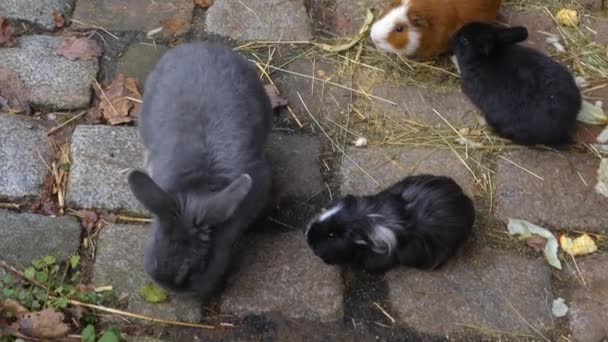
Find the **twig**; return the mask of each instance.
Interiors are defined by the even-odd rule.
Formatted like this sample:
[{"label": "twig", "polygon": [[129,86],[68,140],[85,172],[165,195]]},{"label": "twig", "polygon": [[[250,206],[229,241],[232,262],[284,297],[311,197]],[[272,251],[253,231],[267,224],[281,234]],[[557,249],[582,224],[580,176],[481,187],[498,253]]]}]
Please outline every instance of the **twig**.
[{"label": "twig", "polygon": [[88,111],[84,111],[80,113],[67,120],[59,125],[52,128],[47,132],[47,136],[49,136],[51,135],[60,129],[64,127],[74,121],[82,117]]},{"label": "twig", "polygon": [[68,300],[71,305],[83,307],[100,311],[119,315],[131,318],[157,323],[170,325],[187,327],[203,329],[212,330],[216,328],[215,326],[176,321],[160,319],[142,315],[120,310],[110,308],[98,305],[90,304],[74,300]]},{"label": "twig", "polygon": [[25,280],[37,286],[46,290],[48,288],[47,287],[34,279],[31,279],[25,276],[23,272],[20,271],[15,268],[7,263],[6,261],[2,260],[0,260],[0,267],[4,268],[14,273]]},{"label": "twig", "polygon": [[392,324],[395,324],[396,322],[396,320],[386,311],[376,302],[373,303],[373,304],[390,320]]},{"label": "twig", "polygon": [[107,96],[103,90],[101,86],[95,78],[94,81],[96,86],[97,86],[101,93],[104,98],[108,103],[116,116],[120,116],[119,115],[116,109],[113,104]]},{"label": "twig", "polygon": [[21,204],[15,203],[0,203],[0,209],[8,209],[19,210],[21,206]]},{"label": "twig", "polygon": [[74,22],[78,23],[78,24],[90,27],[95,29],[99,29],[113,38],[117,40],[120,40],[120,38],[110,32],[106,29],[102,27],[85,23],[76,19],[72,18],[71,21]]},{"label": "twig", "polygon": [[535,332],[547,342],[552,342],[536,328],[523,317],[523,315],[519,312],[508,298],[503,296],[503,298],[509,305],[512,309],[524,322],[527,325]]},{"label": "twig", "polygon": [[152,219],[148,218],[133,217],[122,215],[116,215],[116,219],[118,220],[132,222],[148,223],[152,222]]},{"label": "twig", "polygon": [[571,255],[571,257],[572,259],[578,274],[579,274],[580,278],[581,278],[582,282],[585,287],[588,286],[578,265],[574,257],[574,255]]},{"label": "twig", "polygon": [[520,165],[509,159],[501,155],[498,157],[519,168],[524,171],[537,178],[542,181],[544,181],[544,178],[536,174]]}]

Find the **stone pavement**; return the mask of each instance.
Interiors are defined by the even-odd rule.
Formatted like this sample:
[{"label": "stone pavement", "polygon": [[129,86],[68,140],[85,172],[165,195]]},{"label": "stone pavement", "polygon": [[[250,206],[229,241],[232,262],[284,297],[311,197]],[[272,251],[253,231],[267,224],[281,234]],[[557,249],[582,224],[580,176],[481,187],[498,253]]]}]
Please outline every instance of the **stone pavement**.
[{"label": "stone pavement", "polygon": [[[43,115],[60,110],[70,117],[92,106],[94,80],[109,81],[119,72],[142,82],[159,57],[174,44],[207,38],[232,41],[250,58],[276,67],[269,72],[290,107],[279,111],[266,154],[273,165],[274,199],[268,214],[238,245],[237,263],[223,294],[213,301],[211,310],[194,301],[173,296],[164,304],[150,304],[139,298],[139,289],[149,281],[141,265],[147,227],[122,221],[104,226],[96,238],[96,256],[89,275],[96,286],[112,285],[118,293],[127,295],[130,311],[165,319],[218,324],[216,317],[237,323],[237,328],[221,330],[212,336],[196,332],[201,341],[229,335],[231,340],[261,339],[288,340],[314,336],[328,340],[442,340],[446,337],[492,339],[502,336],[514,339],[555,340],[562,335],[576,341],[600,341],[608,337],[608,260],[605,242],[594,256],[577,258],[576,268],[564,255],[564,271],[551,270],[540,254],[505,233],[507,218],[523,218],[559,234],[586,231],[597,237],[608,235],[608,199],[594,192],[599,158],[579,146],[564,152],[512,147],[501,149],[478,122],[476,109],[459,90],[447,60],[405,66],[400,60],[379,55],[368,40],[361,51],[330,54],[305,43],[309,40],[357,33],[367,7],[377,10],[388,0],[216,0],[208,10],[199,7],[192,1],[55,0],[51,1],[0,0],[0,14],[22,28],[14,46],[0,48],[0,69],[17,73],[28,94],[34,117],[0,112],[0,204],[20,203],[20,210],[0,210],[0,258],[21,267],[43,255],[52,254],[64,260],[79,252],[81,237],[88,237],[74,217],[31,213],[29,204],[42,200],[58,202],[47,190],[53,183],[48,167],[59,157],[50,142],[69,138],[70,167],[65,200],[69,208],[136,216],[148,215],[129,191],[125,178],[128,169],[143,167],[142,149],[135,127],[96,124],[87,118],[76,120],[58,133],[47,136],[48,128],[61,124],[66,116]],[[311,214],[341,194],[370,194],[410,175],[423,173],[452,176],[475,200],[479,212],[474,241],[447,267],[427,272],[401,268],[373,278],[356,271],[353,279],[343,270],[323,264],[306,245],[300,231]],[[555,56],[556,50],[546,41],[547,34],[560,32],[546,10],[534,5],[521,8],[504,6],[500,19],[513,25],[526,25],[531,33],[528,44]],[[97,60],[71,60],[54,53],[62,37],[91,35],[106,52]],[[589,16],[584,18],[585,31],[596,44],[608,44],[608,22]],[[585,95],[608,104],[608,93],[601,80],[590,79],[593,88]],[[571,310],[564,319],[551,316],[552,299],[562,296]],[[462,148],[453,129],[485,146],[478,150]],[[579,10],[588,15],[599,13],[602,1],[584,0]],[[63,15],[68,26],[61,28],[52,17],[55,11]],[[358,137],[367,137],[368,147],[353,147]],[[165,337],[190,340],[191,336],[165,332]]]}]

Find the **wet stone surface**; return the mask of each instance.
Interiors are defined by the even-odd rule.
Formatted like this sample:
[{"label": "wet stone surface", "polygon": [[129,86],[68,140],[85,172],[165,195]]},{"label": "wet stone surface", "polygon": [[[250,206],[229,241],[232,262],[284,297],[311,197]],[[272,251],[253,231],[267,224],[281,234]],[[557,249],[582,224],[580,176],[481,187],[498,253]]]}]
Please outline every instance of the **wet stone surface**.
[{"label": "wet stone surface", "polygon": [[239,41],[259,40],[282,41],[310,40],[311,36],[311,30],[303,0],[286,0],[282,1],[268,0],[245,0],[241,1],[227,0],[215,0],[213,6],[208,10],[206,22],[208,32],[214,34],[230,37]]},{"label": "wet stone surface", "polygon": [[198,322],[201,318],[201,306],[195,299],[177,297],[171,294],[168,302],[153,304],[146,302],[140,295],[140,289],[152,281],[144,271],[144,248],[148,232],[147,227],[130,225],[111,225],[103,228],[99,237],[92,281],[94,285],[99,286],[112,285],[116,293],[120,295],[124,293],[128,294],[129,310],[145,315],[168,320],[180,320],[190,322]]},{"label": "wet stone surface", "polygon": [[[512,333],[535,333],[526,322],[530,323],[534,328],[542,332],[552,328],[552,318],[547,306],[553,301],[551,274],[547,265],[542,259],[531,260],[509,252],[486,249],[478,251],[473,251],[470,255],[458,257],[438,270],[432,271],[419,271],[411,269],[400,269],[389,272],[386,276],[389,289],[389,300],[401,324],[413,327],[422,332],[444,336],[463,330],[463,325],[472,325]],[[517,313],[523,314],[524,320]]]},{"label": "wet stone surface", "polygon": [[394,183],[410,175],[429,174],[452,177],[470,196],[474,191],[474,182],[472,176],[454,153],[447,150],[438,150],[418,148],[408,149],[374,147],[365,149],[349,148],[346,152],[353,161],[345,159],[341,169],[341,195],[349,194],[360,195],[373,194],[388,187]]},{"label": "wet stone surface", "polygon": [[546,13],[543,9],[532,9],[524,11],[515,10],[507,7],[505,7],[500,12],[504,20],[511,26],[523,26],[527,28],[529,36],[526,42],[522,43],[525,46],[529,46],[546,53],[550,52],[554,50],[546,40],[548,36],[546,33],[549,33],[559,37],[559,33],[555,24],[551,18]]},{"label": "wet stone surface", "polygon": [[[608,305],[608,256],[604,255],[597,255],[587,257],[577,258],[578,271],[573,267],[569,267],[567,270],[570,276],[572,285],[568,292],[566,304],[570,306],[569,316],[570,318],[570,327],[572,331],[574,339],[581,342],[587,342],[602,341],[608,338]],[[581,281],[581,275],[585,282]]]},{"label": "wet stone surface", "polygon": [[[397,121],[401,119],[410,120],[419,123],[436,127],[448,128],[449,127],[441,117],[442,116],[454,126],[459,127],[471,126],[476,124],[479,111],[469,100],[464,93],[457,91],[438,92],[434,90],[411,86],[402,88],[385,86],[381,86],[374,89],[373,94],[381,98],[397,103],[397,106],[383,101],[375,101],[374,105],[376,109],[387,114],[393,119]],[[436,110],[441,116],[434,112]]]},{"label": "wet stone surface", "polygon": [[121,73],[128,77],[133,77],[137,79],[142,89],[145,83],[145,79],[149,73],[154,67],[158,61],[169,48],[161,45],[151,45],[140,43],[132,45],[119,60],[116,73]]},{"label": "wet stone surface", "polygon": [[29,36],[18,39],[16,47],[0,49],[0,67],[15,71],[19,76],[31,94],[30,101],[32,105],[50,108],[56,110],[70,110],[89,106],[92,90],[91,86],[99,69],[97,59],[85,61],[78,60],[72,61],[56,53],[56,48],[63,41],[63,37],[39,36]]},{"label": "wet stone surface", "polygon": [[41,196],[42,189],[48,170],[44,162],[50,163],[51,148],[47,141],[46,136],[47,129],[43,122],[25,117],[6,114],[0,114],[0,198],[16,199],[29,196]]},{"label": "wet stone surface", "polygon": [[56,11],[66,16],[71,11],[73,4],[73,0],[0,0],[0,14],[10,19],[19,20],[30,22],[47,30],[52,30],[56,28],[56,24],[53,18],[53,12]]},{"label": "wet stone surface", "polygon": [[142,144],[141,146],[136,127],[114,127],[98,125],[93,126],[81,125],[76,128],[72,138],[71,151],[72,163],[68,185],[67,196],[68,205],[74,206],[78,208],[99,208],[143,214],[146,212],[142,205],[135,199],[128,186],[126,179],[129,168],[143,169],[144,159]]},{"label": "wet stone surface", "polygon": [[258,233],[247,236],[240,250],[242,255],[238,256],[242,261],[237,272],[230,277],[228,287],[222,296],[222,312],[242,316],[265,313],[278,312],[290,318],[317,321],[334,321],[340,319],[342,314],[343,287],[339,269],[324,264],[322,260],[316,257],[306,243],[301,231],[291,230],[292,231]]},{"label": "wet stone surface", "polygon": [[190,27],[194,8],[194,4],[192,0],[155,1],[143,0],[131,0],[127,1],[119,0],[79,0],[72,18],[84,23],[74,27],[86,28],[92,26],[99,26],[111,31],[141,31],[146,32],[161,27],[161,23],[168,21],[168,26],[178,28],[180,32]]},{"label": "wet stone surface", "polygon": [[[591,156],[578,155],[545,151],[523,150],[509,153],[504,156],[507,160],[500,158],[498,162],[496,178],[496,202],[498,215],[501,220],[506,222],[508,218],[524,219],[546,228],[571,231],[585,231],[606,234],[608,230],[608,216],[606,212],[608,205],[608,199],[596,193],[594,187],[597,182],[597,170],[599,166],[599,160]],[[515,166],[512,161],[520,166]],[[530,172],[524,171],[523,167]]]}]

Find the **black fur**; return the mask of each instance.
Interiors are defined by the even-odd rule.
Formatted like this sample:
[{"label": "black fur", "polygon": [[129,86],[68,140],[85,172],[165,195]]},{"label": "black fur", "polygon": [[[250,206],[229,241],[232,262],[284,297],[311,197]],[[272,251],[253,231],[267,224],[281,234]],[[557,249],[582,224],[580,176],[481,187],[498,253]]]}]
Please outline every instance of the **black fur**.
[{"label": "black fur", "polygon": [[[352,264],[363,268],[372,273],[384,272],[397,265],[401,265],[424,269],[431,269],[441,265],[456,253],[458,249],[470,236],[475,217],[473,202],[452,178],[429,175],[419,175],[408,177],[375,195],[357,197],[349,195],[335,202],[330,208],[343,207],[337,213],[323,221],[319,221],[321,215],[317,215],[312,219],[305,232],[308,243],[316,254],[329,264]],[[373,237],[379,226],[384,226],[391,230],[396,239],[396,246],[388,248]]]},{"label": "black fur", "polygon": [[172,49],[163,56],[147,79],[142,110],[139,121],[140,135],[146,150],[146,163],[150,176],[140,171],[134,171],[128,176],[129,184],[135,196],[154,216],[145,253],[145,270],[154,280],[164,287],[177,292],[194,294],[206,299],[222,286],[231,260],[233,245],[265,207],[271,187],[270,168],[262,157],[272,120],[271,106],[255,68],[244,58],[225,45],[217,43],[184,44]]},{"label": "black fur", "polygon": [[523,27],[508,28],[482,23],[473,23],[465,25],[454,37],[454,52],[459,66],[462,90],[485,115],[487,123],[501,136],[521,145],[532,145],[541,144],[557,146],[572,143],[572,135],[582,103],[580,92],[570,72],[563,66],[549,57],[531,48],[516,44],[527,39],[527,30]]}]

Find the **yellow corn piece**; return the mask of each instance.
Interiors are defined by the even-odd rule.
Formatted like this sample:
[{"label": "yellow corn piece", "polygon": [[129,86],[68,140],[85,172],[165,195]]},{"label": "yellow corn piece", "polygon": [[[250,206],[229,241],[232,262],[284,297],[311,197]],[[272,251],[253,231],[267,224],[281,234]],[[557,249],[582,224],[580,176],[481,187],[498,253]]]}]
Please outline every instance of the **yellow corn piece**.
[{"label": "yellow corn piece", "polygon": [[568,9],[562,9],[556,14],[556,19],[560,25],[573,27],[578,25],[579,21],[578,20],[578,16],[577,11]]},{"label": "yellow corn piece", "polygon": [[563,234],[560,238],[560,243],[561,247],[564,251],[572,256],[576,256],[589,254],[595,252],[598,248],[594,240],[587,234],[583,234],[583,235],[577,238],[573,239]]}]

